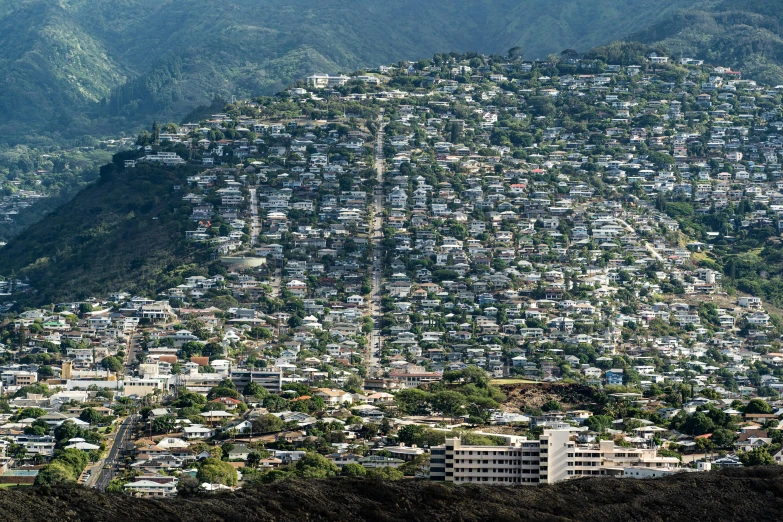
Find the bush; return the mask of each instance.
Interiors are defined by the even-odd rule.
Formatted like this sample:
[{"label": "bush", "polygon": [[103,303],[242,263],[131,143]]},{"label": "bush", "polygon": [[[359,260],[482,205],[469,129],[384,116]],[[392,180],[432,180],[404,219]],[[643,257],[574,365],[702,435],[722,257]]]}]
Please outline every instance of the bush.
[{"label": "bush", "polygon": [[343,476],[354,477],[358,477],[363,478],[367,476],[367,469],[359,464],[353,463],[349,463],[344,465],[342,469],[340,474]]},{"label": "bush", "polygon": [[47,465],[40,470],[35,480],[35,485],[52,485],[63,484],[76,481],[88,463],[88,456],[83,452],[76,449],[70,449],[62,451]]},{"label": "bush", "polygon": [[179,480],[177,487],[177,492],[179,496],[184,498],[193,496],[197,495],[200,491],[200,483],[196,478],[189,475],[182,475]]},{"label": "bush", "polygon": [[336,465],[321,455],[316,453],[308,452],[296,462],[295,469],[297,476],[304,478],[329,478],[337,475],[339,471]]},{"label": "bush", "polygon": [[238,479],[237,471],[231,464],[222,461],[216,458],[207,458],[201,465],[197,473],[197,478],[200,483],[206,482],[212,484],[221,484],[229,486],[236,486]]},{"label": "bush", "polygon": [[400,480],[404,478],[403,472],[395,468],[389,467],[383,467],[381,468],[374,468],[368,469],[366,475],[368,479],[383,480]]},{"label": "bush", "polygon": [[62,463],[57,462],[53,462],[40,469],[34,483],[36,485],[58,485],[76,481],[77,478],[69,467]]}]

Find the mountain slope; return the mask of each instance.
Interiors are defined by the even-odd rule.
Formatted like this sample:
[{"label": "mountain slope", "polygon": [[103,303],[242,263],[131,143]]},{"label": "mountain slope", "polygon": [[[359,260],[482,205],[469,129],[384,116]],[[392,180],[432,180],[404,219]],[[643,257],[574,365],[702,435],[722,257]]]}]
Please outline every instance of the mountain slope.
[{"label": "mountain slope", "polygon": [[575,480],[551,486],[518,487],[466,485],[462,486],[424,481],[379,482],[346,479],[283,481],[257,488],[243,489],[235,493],[183,499],[141,499],[115,494],[102,494],[83,488],[30,488],[5,490],[0,497],[0,517],[4,520],[33,521],[43,520],[60,521],[81,520],[104,521],[126,520],[187,521],[358,521],[388,522],[407,521],[564,521],[571,520],[608,522],[634,520],[773,520],[783,509],[783,470],[776,466],[703,473],[684,473],[667,478],[646,480],[601,478]]},{"label": "mountain slope", "polygon": [[34,129],[59,128],[74,124],[73,118],[85,118],[73,109],[100,102],[101,98],[110,94],[110,88],[125,79],[121,66],[111,59],[102,43],[80,27],[73,12],[54,2],[34,0],[19,3],[17,7],[0,18],[0,115],[0,135],[11,136]]},{"label": "mountain slope", "polygon": [[783,11],[778,0],[722,0],[704,3],[698,10],[681,12],[628,37],[627,39],[661,47],[675,56],[692,57],[739,69],[747,76],[772,85],[783,83]]},{"label": "mountain slope", "polygon": [[162,272],[191,261],[196,253],[184,242],[184,231],[188,221],[188,209],[182,205],[181,194],[172,190],[174,184],[184,183],[187,169],[166,170],[146,165],[124,171],[111,163],[101,169],[101,180],[78,193],[73,200],[56,210],[12,240],[0,252],[0,273],[11,274],[30,281],[38,292],[23,299],[29,303],[46,304],[56,301],[82,298],[111,289],[150,290]]},{"label": "mountain slope", "polygon": [[216,2],[209,0],[2,0],[0,10],[0,132],[12,141],[32,132],[50,133],[58,138],[105,129],[123,128],[149,118],[178,119],[193,107],[218,96],[249,96],[273,92],[314,71],[334,72],[406,59],[417,59],[441,52],[473,50],[488,53],[504,53],[512,46],[522,45],[531,59],[571,47],[583,50],[642,29],[693,2],[689,0],[484,0],[471,1],[433,0],[426,2],[407,0],[230,0]]}]

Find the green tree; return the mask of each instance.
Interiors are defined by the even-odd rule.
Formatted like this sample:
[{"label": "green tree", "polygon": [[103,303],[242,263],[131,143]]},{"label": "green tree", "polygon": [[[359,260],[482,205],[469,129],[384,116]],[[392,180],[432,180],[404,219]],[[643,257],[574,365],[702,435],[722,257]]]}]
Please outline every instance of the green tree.
[{"label": "green tree", "polygon": [[73,476],[77,478],[88,464],[88,456],[83,451],[73,448],[71,449],[62,450],[55,458],[52,462],[60,463],[68,467],[71,471]]},{"label": "green tree", "polygon": [[193,341],[189,341],[184,343],[180,349],[179,355],[184,359],[188,360],[194,356],[201,356],[204,345],[203,343]]},{"label": "green tree", "polygon": [[289,401],[279,395],[271,394],[263,399],[263,405],[268,411],[275,412],[283,411],[288,408]]},{"label": "green tree", "polygon": [[426,427],[419,425],[411,424],[409,425],[405,425],[399,428],[397,435],[399,441],[408,445],[415,444],[419,437],[424,431]]},{"label": "green tree", "polygon": [[223,459],[228,461],[229,457],[229,453],[235,448],[235,445],[231,442],[225,442],[221,445],[221,449],[223,454]]},{"label": "green tree", "polygon": [[424,390],[416,388],[410,388],[398,391],[395,395],[394,400],[401,412],[408,415],[423,415],[429,413],[429,404],[431,400],[431,394]]},{"label": "green tree", "polygon": [[471,366],[461,370],[451,371],[444,371],[443,380],[447,382],[461,382],[473,384],[481,388],[486,388],[489,384],[490,379],[487,373],[481,368],[475,366]]},{"label": "green tree", "polygon": [[585,420],[585,424],[590,430],[595,432],[602,433],[609,429],[612,425],[613,418],[609,416],[603,415],[594,415]]},{"label": "green tree", "polygon": [[297,476],[304,478],[327,478],[335,476],[339,473],[339,469],[335,464],[318,453],[308,452],[296,462],[295,469]]},{"label": "green tree", "polygon": [[404,475],[402,471],[398,469],[391,467],[387,466],[385,467],[368,469],[366,475],[368,479],[382,480],[386,481],[391,480],[400,480],[404,478]]},{"label": "green tree", "polygon": [[273,334],[271,330],[266,328],[260,327],[252,327],[249,332],[249,337],[253,339],[260,340],[267,340],[272,338]]},{"label": "green tree", "polygon": [[57,462],[53,462],[40,469],[35,479],[34,483],[39,486],[44,485],[58,485],[73,482],[75,482],[77,478],[69,467],[64,464]]},{"label": "green tree", "polygon": [[207,401],[206,397],[200,394],[184,390],[179,392],[177,400],[172,403],[172,406],[179,408],[187,408],[197,406],[203,406]]},{"label": "green tree", "polygon": [[347,391],[353,393],[359,393],[362,391],[363,381],[359,375],[353,373],[347,378],[343,388]]},{"label": "green tree", "polygon": [[701,411],[697,411],[688,417],[681,428],[682,432],[692,435],[701,435],[711,433],[715,426],[711,419]]},{"label": "green tree", "polygon": [[13,442],[9,444],[7,451],[8,455],[15,459],[19,460],[23,460],[27,453],[26,447],[22,444]]},{"label": "green tree", "polygon": [[96,424],[100,423],[103,417],[100,413],[93,408],[87,408],[83,409],[79,416],[79,419],[90,424]]},{"label": "green tree", "polygon": [[51,379],[54,375],[54,369],[50,366],[46,365],[44,366],[40,366],[37,371],[39,379]]},{"label": "green tree", "polygon": [[765,445],[762,447],[758,447],[746,452],[742,452],[739,454],[740,460],[744,466],[760,466],[773,465],[777,464]]},{"label": "green tree", "polygon": [[202,355],[211,359],[221,357],[224,355],[224,348],[219,343],[211,342],[213,343],[208,343],[202,348],[201,353]]},{"label": "green tree", "polygon": [[744,413],[757,413],[766,414],[772,412],[772,408],[767,402],[762,399],[754,398],[749,401],[747,405],[743,409]]},{"label": "green tree", "polygon": [[511,47],[508,51],[508,55],[509,59],[514,60],[521,60],[524,55],[524,51],[525,52],[523,48],[519,46]]},{"label": "green tree", "polygon": [[18,420],[31,418],[36,419],[48,413],[44,409],[35,407],[29,408],[24,408],[18,411],[13,417],[14,420]]},{"label": "green tree", "polygon": [[31,425],[25,427],[24,432],[25,434],[32,435],[41,436],[47,434],[49,431],[49,425],[44,421],[40,419],[36,419]]},{"label": "green tree", "polygon": [[221,295],[213,298],[213,305],[218,308],[222,310],[226,310],[236,307],[238,304],[237,300],[233,297],[229,295]]},{"label": "green tree", "polygon": [[196,496],[200,491],[200,484],[199,480],[189,475],[182,475],[179,480],[177,486],[177,495],[184,498]]},{"label": "green tree", "polygon": [[283,430],[285,425],[284,421],[275,415],[267,414],[257,418],[252,421],[253,429],[254,433],[264,434],[278,432]]},{"label": "green tree", "polygon": [[718,428],[713,431],[711,439],[714,445],[718,448],[725,448],[727,449],[733,447],[735,441],[737,437],[734,431],[728,429],[722,428]]},{"label": "green tree", "polygon": [[343,476],[363,478],[367,476],[367,469],[361,465],[356,463],[349,463],[344,465],[340,473]]},{"label": "green tree", "polygon": [[437,393],[432,397],[431,404],[434,410],[441,412],[444,416],[453,417],[458,416],[462,412],[465,401],[465,396],[455,391],[445,390]]},{"label": "green tree", "polygon": [[199,468],[196,476],[200,483],[221,484],[229,486],[236,486],[238,479],[237,471],[230,463],[221,461],[217,458],[209,458],[204,460]]},{"label": "green tree", "polygon": [[152,422],[152,430],[157,433],[169,433],[174,430],[175,426],[176,418],[174,415],[164,415],[155,418]]},{"label": "green tree", "polygon": [[106,493],[122,493],[124,490],[123,486],[128,482],[120,478],[115,478],[110,481],[106,488]]},{"label": "green tree", "polygon": [[114,356],[110,356],[105,358],[101,360],[101,365],[106,369],[116,373],[121,372],[123,368],[123,361],[120,357]]},{"label": "green tree", "polygon": [[62,442],[67,441],[73,438],[80,436],[81,431],[77,425],[71,421],[67,420],[53,429],[55,438],[58,442]]},{"label": "green tree", "polygon": [[311,395],[312,391],[311,387],[305,384],[301,383],[287,383],[282,386],[282,391],[295,391],[298,396]]},{"label": "green tree", "polygon": [[25,397],[29,394],[39,394],[47,396],[51,395],[51,391],[46,383],[37,382],[33,384],[20,387],[12,396],[14,398]]},{"label": "green tree", "polygon": [[256,451],[252,451],[254,452],[249,453],[246,461],[247,466],[251,468],[251,469],[255,469],[258,465],[262,459],[262,457],[260,453]]},{"label": "green tree", "polygon": [[249,382],[246,386],[243,392],[244,396],[253,396],[259,398],[263,398],[268,396],[269,392],[264,387],[259,384],[254,382]]},{"label": "green tree", "polygon": [[236,399],[240,399],[240,395],[233,384],[230,379],[225,379],[216,386],[211,389],[207,395],[207,398],[210,400],[223,397],[227,397]]}]

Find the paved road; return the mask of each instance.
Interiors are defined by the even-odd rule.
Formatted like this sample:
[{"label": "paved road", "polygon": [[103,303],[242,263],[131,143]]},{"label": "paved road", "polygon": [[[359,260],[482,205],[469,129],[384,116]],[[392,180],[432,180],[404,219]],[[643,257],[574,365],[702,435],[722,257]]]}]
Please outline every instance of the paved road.
[{"label": "paved road", "polygon": [[[281,269],[282,260],[274,258],[272,258],[273,270],[270,276],[270,285],[272,289],[272,295],[275,297],[281,297],[282,272],[282,267]],[[268,260],[271,258],[267,258]]]},{"label": "paved road", "polygon": [[116,436],[106,458],[103,463],[103,466],[94,482],[94,488],[104,491],[114,476],[115,469],[121,449],[130,439],[132,433],[132,429],[136,419],[135,415],[131,415],[125,419],[118,429]]},{"label": "paved road", "polygon": [[133,331],[131,334],[126,352],[126,356],[124,361],[125,371],[125,375],[131,375],[130,371],[132,366],[136,361],[135,354],[136,351],[141,349],[140,343],[142,338],[142,334],[137,331]]},{"label": "paved road", "polygon": [[[657,261],[664,262],[664,257],[648,242],[643,240],[644,245],[646,249]],[[619,223],[629,232],[636,234],[636,230],[632,227],[625,221],[617,217],[616,220]]]},{"label": "paved road", "polygon": [[256,199],[257,194],[256,193],[257,187],[254,186],[249,188],[250,196],[250,201],[251,221],[250,226],[251,230],[250,239],[250,245],[253,246],[256,244],[260,229],[258,214],[258,209]]},{"label": "paved road", "polygon": [[380,336],[381,300],[382,264],[384,258],[380,243],[383,238],[383,207],[384,199],[383,188],[385,169],[385,163],[383,148],[385,134],[383,122],[384,109],[382,109],[379,117],[376,147],[375,164],[378,186],[381,190],[376,191],[375,197],[373,225],[371,231],[371,239],[374,250],[374,255],[371,280],[372,284],[371,299],[369,305],[369,311],[375,322],[375,326],[370,336],[370,341],[366,356],[367,360],[368,375],[374,378],[378,367],[374,354],[376,350],[380,350],[381,334]]}]

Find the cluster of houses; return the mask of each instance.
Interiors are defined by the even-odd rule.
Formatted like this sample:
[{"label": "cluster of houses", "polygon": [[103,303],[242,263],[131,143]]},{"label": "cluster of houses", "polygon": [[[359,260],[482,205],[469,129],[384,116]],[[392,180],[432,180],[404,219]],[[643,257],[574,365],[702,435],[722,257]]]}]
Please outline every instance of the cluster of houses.
[{"label": "cluster of houses", "polygon": [[[184,125],[143,148],[127,169],[142,161],[204,167],[174,190],[190,210],[191,225],[184,237],[194,244],[208,244],[220,270],[201,268],[153,296],[133,296],[121,291],[83,303],[61,303],[53,310],[28,310],[9,319],[17,343],[2,347],[1,390],[10,395],[44,380],[52,394],[26,393],[11,400],[11,408],[42,407],[51,426],[80,415],[67,406],[96,400],[95,391],[107,391],[102,408],[120,401],[156,406],[144,418],[150,433],[140,434],[128,453],[138,477],[123,488],[143,496],[175,495],[178,473],[195,474],[199,462],[210,457],[202,442],[241,437],[223,457],[241,472],[261,441],[267,449],[251,466],[272,469],[297,460],[326,424],[336,434],[326,454],[337,466],[396,467],[429,452],[428,477],[438,481],[531,484],[595,475],[647,478],[682,471],[680,458],[660,454],[666,445],[689,451],[706,447],[698,436],[672,427],[669,422],[711,409],[732,417],[735,439],[720,458],[700,461],[691,470],[742,464],[737,454],[769,446],[778,460],[783,358],[775,309],[760,296],[736,291],[712,249],[749,235],[766,234],[773,247],[783,225],[783,194],[781,93],[728,69],[654,55],[636,65],[622,66],[572,59],[556,64],[454,57],[387,67],[348,76],[314,75],[270,103],[239,102],[201,122]],[[499,382],[579,383],[603,389],[655,419],[617,417],[598,439],[588,420],[594,413],[584,409],[548,412],[505,407],[491,413],[489,422],[509,429],[499,446],[470,446],[453,437],[429,449],[396,444],[395,431],[412,423],[443,430],[469,426],[467,413],[452,420],[433,408],[429,416],[405,416],[396,408],[395,393],[440,382],[444,374],[477,366]],[[35,419],[8,420],[0,430],[29,454],[53,455],[55,440],[48,434],[32,437],[24,431]],[[211,398],[198,413],[181,416],[176,405],[183,392]],[[277,416],[287,427],[253,437],[253,428],[267,415]],[[765,413],[740,411],[749,400],[762,396],[771,408]],[[721,214],[712,230],[695,222],[697,217]],[[230,382],[238,397],[211,397]],[[267,397],[242,395],[254,383]],[[690,391],[674,402],[672,390]]]}]

